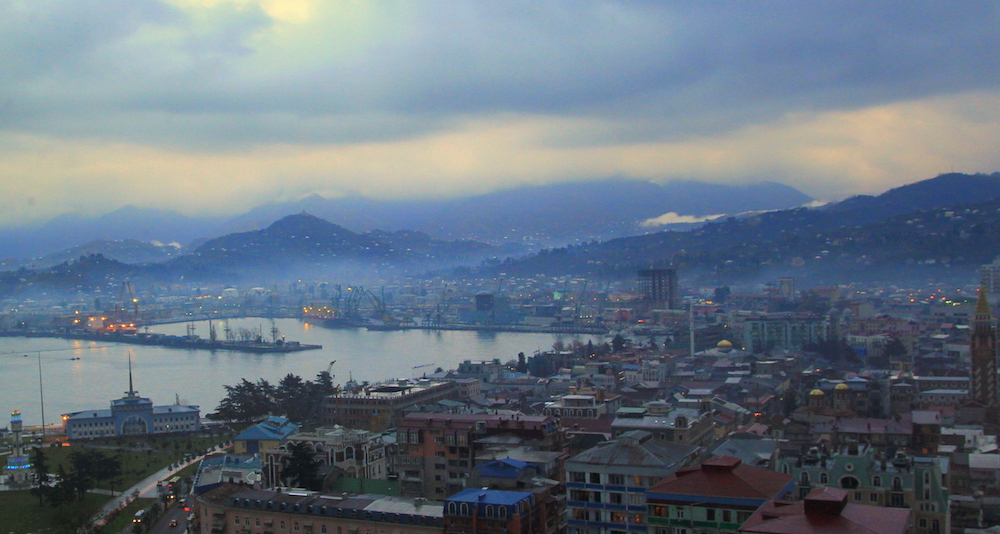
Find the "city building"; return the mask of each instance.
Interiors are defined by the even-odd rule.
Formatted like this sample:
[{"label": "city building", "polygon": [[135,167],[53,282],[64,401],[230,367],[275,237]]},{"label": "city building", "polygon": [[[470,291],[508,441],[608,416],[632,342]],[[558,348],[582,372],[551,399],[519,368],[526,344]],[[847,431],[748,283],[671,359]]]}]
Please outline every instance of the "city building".
[{"label": "city building", "polygon": [[674,534],[685,531],[707,534],[736,533],[758,508],[768,501],[783,498],[794,489],[794,481],[791,475],[743,464],[739,459],[727,456],[719,456],[707,460],[698,466],[679,470],[665,481],[648,490],[647,496],[650,532],[658,534]]},{"label": "city building", "polygon": [[693,445],[662,442],[654,439],[648,431],[630,431],[611,441],[604,442],[566,461],[568,501],[567,512],[570,534],[609,534],[617,532],[647,532],[646,494],[648,489],[665,479],[697,457],[699,449]]},{"label": "city building", "polygon": [[918,534],[946,533],[950,531],[949,512],[949,460],[942,457],[911,457],[899,450],[890,460],[875,447],[863,445],[844,446],[830,455],[818,447],[812,447],[804,455],[780,457],[776,462],[775,469],[794,478],[797,496],[803,498],[817,488],[832,487],[848,491],[847,502],[882,507],[912,509],[916,527],[914,532]]},{"label": "city building", "polygon": [[546,402],[543,411],[545,415],[558,418],[568,418],[595,419],[608,414],[614,414],[621,405],[622,396],[615,394],[607,394],[604,389],[597,388],[593,393],[577,392],[576,387],[570,387],[570,394],[559,397],[552,401]]},{"label": "city building", "polygon": [[260,454],[279,445],[289,436],[298,431],[299,425],[291,422],[288,418],[272,416],[259,423],[245,430],[233,438],[233,448],[235,454]]},{"label": "city building", "polygon": [[970,348],[971,361],[969,393],[972,401],[985,411],[986,419],[990,422],[997,423],[998,398],[997,367],[996,324],[992,314],[985,289],[980,288],[974,318],[971,325]]},{"label": "city building", "polygon": [[661,441],[690,444],[697,446],[706,446],[714,437],[715,424],[711,412],[704,412],[691,408],[674,408],[664,415],[650,415],[646,408],[623,408],[618,411],[617,416],[611,424],[613,436],[617,437],[631,431],[639,430],[651,433],[653,438]]},{"label": "city building", "polygon": [[653,268],[638,270],[638,286],[642,301],[648,310],[680,309],[680,304],[677,269],[672,268]]},{"label": "city building", "polygon": [[526,445],[542,451],[564,451],[565,434],[554,417],[544,416],[477,414],[409,413],[398,425],[396,438],[398,451],[395,464],[404,495],[443,498],[466,489],[467,480],[482,445],[477,446],[477,441],[488,437],[505,435],[509,437],[507,444],[511,449]]},{"label": "city building", "polygon": [[738,532],[750,534],[818,534],[836,533],[879,534],[908,534],[912,523],[909,509],[888,509],[848,502],[847,491],[835,488],[817,488],[800,501],[774,500],[764,504],[739,528]]},{"label": "city building", "polygon": [[370,479],[386,479],[388,474],[388,460],[387,447],[380,433],[334,426],[336,427],[322,427],[310,432],[296,432],[287,436],[280,444],[262,452],[269,485],[276,485],[282,478],[283,459],[290,456],[290,444],[303,443],[319,462],[324,473],[336,468],[343,476]]},{"label": "city building", "polygon": [[458,385],[454,382],[433,381],[422,379],[415,382],[403,380],[393,381],[364,388],[358,393],[345,392],[327,397],[324,401],[321,410],[322,421],[324,426],[340,425],[345,427],[377,431],[382,431],[398,426],[407,409],[418,405],[435,403],[442,400],[455,398]]},{"label": "city building", "polygon": [[444,510],[444,534],[557,534],[560,530],[560,521],[559,500],[550,495],[548,488],[532,492],[479,489],[466,489],[446,499]]},{"label": "city building", "polygon": [[443,534],[443,503],[418,499],[362,494],[326,494],[302,491],[276,491],[258,490],[235,484],[227,484],[195,497],[195,518],[189,531],[204,534],[257,534],[285,532],[307,534],[381,534],[387,532],[402,534]]},{"label": "city building", "polygon": [[192,493],[201,494],[225,484],[240,484],[259,489],[263,486],[263,465],[260,457],[256,455],[238,455],[225,453],[206,457],[202,460],[194,479]]},{"label": "city building", "polygon": [[743,322],[742,343],[746,351],[757,353],[776,349],[793,350],[802,350],[805,346],[816,343],[826,337],[824,320],[821,316],[784,313],[761,314],[747,319]]},{"label": "city building", "polygon": [[130,358],[129,363],[129,389],[123,397],[111,401],[111,408],[61,414],[66,436],[68,440],[116,436],[198,432],[201,428],[199,406],[177,404],[166,406],[154,406],[150,399],[139,396],[133,385],[133,379]]}]

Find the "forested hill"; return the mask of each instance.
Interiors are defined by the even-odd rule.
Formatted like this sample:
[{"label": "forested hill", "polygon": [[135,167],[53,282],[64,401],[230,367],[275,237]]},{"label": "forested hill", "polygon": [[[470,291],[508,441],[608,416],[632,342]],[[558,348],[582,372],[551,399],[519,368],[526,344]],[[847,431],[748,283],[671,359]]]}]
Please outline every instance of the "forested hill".
[{"label": "forested hill", "polygon": [[[627,278],[639,267],[674,263],[683,273],[707,284],[766,281],[780,275],[793,275],[805,281],[827,284],[872,281],[900,284],[933,280],[967,282],[976,278],[976,268],[1000,255],[1000,197],[980,203],[912,210],[900,215],[880,216],[894,209],[882,206],[877,198],[840,209],[792,209],[716,221],[691,232],[663,232],[578,246],[546,250],[524,259],[505,261],[493,268],[510,274],[558,273],[609,278]],[[887,198],[895,204],[898,193],[894,193]]]}]

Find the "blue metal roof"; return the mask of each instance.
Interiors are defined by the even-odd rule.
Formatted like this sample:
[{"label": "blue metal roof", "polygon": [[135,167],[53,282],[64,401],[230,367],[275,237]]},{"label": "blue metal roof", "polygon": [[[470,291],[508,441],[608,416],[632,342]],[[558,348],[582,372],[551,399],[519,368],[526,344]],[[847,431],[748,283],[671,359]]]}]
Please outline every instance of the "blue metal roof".
[{"label": "blue metal roof", "polygon": [[280,440],[297,431],[298,425],[289,421],[287,418],[273,416],[254,426],[249,428],[234,438],[234,441]]},{"label": "blue metal roof", "polygon": [[529,463],[509,458],[504,458],[484,464],[481,468],[481,476],[497,478],[516,478],[519,472],[528,467]]},{"label": "blue metal roof", "polygon": [[446,502],[454,502],[479,503],[510,506],[531,498],[531,493],[496,490],[466,489],[446,499]]}]

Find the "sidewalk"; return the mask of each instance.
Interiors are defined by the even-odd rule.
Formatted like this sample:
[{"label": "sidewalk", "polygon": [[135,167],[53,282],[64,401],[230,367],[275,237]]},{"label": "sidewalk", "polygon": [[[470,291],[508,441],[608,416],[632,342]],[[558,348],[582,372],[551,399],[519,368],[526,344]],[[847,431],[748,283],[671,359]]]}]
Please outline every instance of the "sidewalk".
[{"label": "sidewalk", "polygon": [[[149,476],[126,490],[119,492],[114,492],[117,496],[104,505],[90,520],[92,528],[101,528],[106,522],[109,514],[126,506],[137,498],[151,498],[155,499],[159,497],[157,483],[166,479],[193,464],[200,461],[207,455],[223,451],[232,445],[227,446],[217,445],[207,453],[198,456],[185,463],[181,464],[174,468],[166,467]],[[108,495],[114,494],[107,490],[93,490],[90,492]]]}]

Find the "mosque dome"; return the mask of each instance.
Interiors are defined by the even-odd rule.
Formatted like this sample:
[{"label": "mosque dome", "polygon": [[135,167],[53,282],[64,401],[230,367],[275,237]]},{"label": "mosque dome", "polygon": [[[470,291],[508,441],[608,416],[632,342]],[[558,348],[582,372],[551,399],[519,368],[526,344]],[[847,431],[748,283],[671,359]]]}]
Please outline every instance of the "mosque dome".
[{"label": "mosque dome", "polygon": [[811,396],[824,396],[825,394],[822,390],[818,389],[814,389],[808,394]]},{"label": "mosque dome", "polygon": [[845,383],[839,383],[835,388],[835,390],[841,390],[839,391],[848,390],[851,388]]},{"label": "mosque dome", "polygon": [[733,348],[733,344],[730,341],[726,340],[722,340],[717,343],[717,348],[722,349],[729,349]]}]

